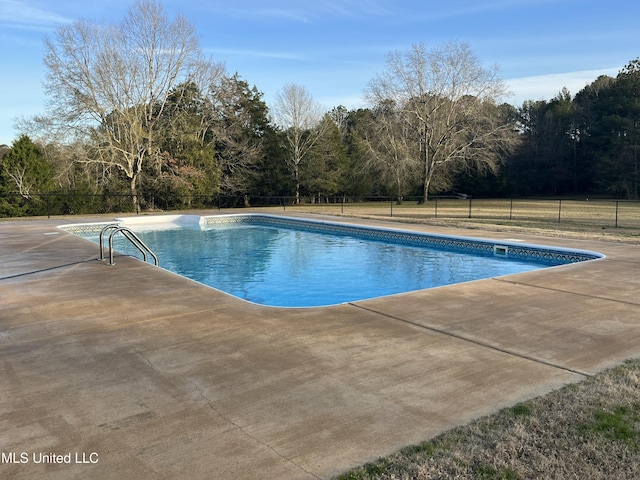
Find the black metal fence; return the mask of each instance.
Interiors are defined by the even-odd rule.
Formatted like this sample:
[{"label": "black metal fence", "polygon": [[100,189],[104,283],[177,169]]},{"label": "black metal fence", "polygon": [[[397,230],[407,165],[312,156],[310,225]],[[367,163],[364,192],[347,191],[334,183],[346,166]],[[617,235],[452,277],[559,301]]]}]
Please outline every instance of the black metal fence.
[{"label": "black metal fence", "polygon": [[471,219],[487,223],[552,224],[570,224],[601,228],[620,227],[640,229],[640,201],[611,199],[539,198],[519,198],[487,199],[467,197],[433,196],[426,203],[417,197],[406,197],[400,202],[391,197],[336,198],[326,203],[308,203],[286,206],[282,208],[320,213],[351,214],[362,216],[382,216],[417,220],[430,218]]},{"label": "black metal fence", "polygon": [[405,197],[399,202],[396,197],[382,196],[343,196],[303,197],[298,204],[294,196],[263,196],[191,195],[187,197],[167,196],[162,197],[138,196],[141,211],[136,212],[132,195],[106,193],[94,195],[70,192],[36,195],[25,198],[18,195],[0,195],[0,217],[85,215],[89,214],[146,213],[152,212],[260,207],[278,210],[361,216],[396,217],[411,219],[444,218],[476,219],[480,221],[513,222],[572,223],[590,226],[640,228],[640,201],[628,201],[612,199],[577,199],[573,198],[543,199],[536,198],[486,199],[467,197],[436,196],[423,203],[419,197]]}]

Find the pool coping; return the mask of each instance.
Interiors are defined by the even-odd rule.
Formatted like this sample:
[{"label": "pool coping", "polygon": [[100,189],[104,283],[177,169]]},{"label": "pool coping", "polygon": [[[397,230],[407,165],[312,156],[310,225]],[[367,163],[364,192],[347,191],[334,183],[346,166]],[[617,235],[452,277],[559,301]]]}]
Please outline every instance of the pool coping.
[{"label": "pool coping", "polygon": [[[214,472],[218,478],[325,478],[498,409],[579,380],[640,354],[640,302],[637,298],[640,247],[634,245],[402,224],[401,230],[484,237],[499,241],[517,240],[528,243],[602,252],[606,258],[534,272],[329,307],[285,309],[252,305],[130,258],[120,258],[117,267],[108,268],[95,261],[97,251],[84,241],[56,229],[61,221],[0,222],[0,290],[3,300],[0,310],[0,353],[9,383],[0,402],[3,451],[96,451],[101,459],[96,465],[0,465],[0,473],[17,478],[49,478],[52,473],[70,477],[84,468],[95,478],[141,478],[210,477]],[[389,222],[313,216],[317,220],[387,228],[400,227]]]},{"label": "pool coping", "polygon": [[[111,221],[101,222],[80,223],[58,226],[64,231],[82,236],[82,234],[100,234],[103,245],[102,256],[111,243],[111,238],[119,231],[114,229],[105,232],[106,228],[116,226],[130,228],[140,233],[141,229],[155,230],[189,225],[205,228],[220,226],[263,226],[296,230],[324,234],[349,236],[370,241],[381,241],[401,245],[491,257],[537,262],[547,268],[586,261],[592,261],[604,258],[603,254],[591,251],[538,245],[511,241],[493,241],[477,237],[409,231],[401,228],[377,227],[309,218],[295,218],[279,215],[256,213],[245,214],[209,215],[200,216],[191,214],[181,215],[156,215],[149,217],[116,218]],[[342,304],[407,293],[421,289],[412,289],[404,292],[395,292],[371,297],[367,297],[315,305],[271,305],[235,296],[242,300],[264,306],[272,306],[286,308],[307,308]],[[133,250],[133,256],[145,261],[155,261],[157,257],[151,258],[144,250],[147,246],[142,249]],[[488,278],[496,278],[495,274],[463,281],[476,281]],[[436,288],[464,282],[456,282],[448,284],[431,286],[427,288]],[[233,294],[218,286],[219,290]],[[500,277],[507,277],[513,274],[504,274]],[[202,283],[213,288],[217,286]],[[148,252],[153,253],[152,247]]]}]

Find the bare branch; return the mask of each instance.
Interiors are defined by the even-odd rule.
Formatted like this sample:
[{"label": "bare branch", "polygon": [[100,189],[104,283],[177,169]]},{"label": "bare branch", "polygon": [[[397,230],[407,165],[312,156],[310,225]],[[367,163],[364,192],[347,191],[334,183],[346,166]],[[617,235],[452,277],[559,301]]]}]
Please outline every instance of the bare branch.
[{"label": "bare branch", "polygon": [[436,175],[447,176],[452,169],[460,168],[460,163],[482,165],[492,171],[499,167],[501,148],[494,148],[494,144],[505,146],[513,129],[499,114],[496,102],[507,93],[505,85],[499,78],[497,68],[485,68],[467,44],[452,42],[428,51],[422,44],[415,45],[407,53],[393,52],[387,56],[387,70],[378,76],[370,83],[365,97],[374,105],[380,105],[386,102],[393,104],[412,133],[410,154],[422,164],[422,180],[424,200],[426,201],[431,183]]},{"label": "bare branch", "polygon": [[308,153],[322,136],[327,123],[321,122],[323,114],[321,105],[315,101],[304,87],[292,84],[285,86],[277,96],[274,108],[274,114],[276,122],[284,132],[289,152],[287,163],[294,175],[296,186],[296,203],[300,203],[300,166],[306,159]]},{"label": "bare branch", "polygon": [[201,58],[199,42],[193,26],[181,16],[169,21],[160,4],[149,0],[138,0],[121,23],[112,25],[99,25],[81,21],[59,27],[53,38],[45,41],[46,54],[44,61],[47,71],[45,88],[49,96],[48,113],[60,130],[65,130],[68,139],[82,138],[95,144],[95,156],[85,161],[100,163],[118,168],[128,177],[135,203],[138,177],[145,163],[152,161],[160,155],[158,126],[170,92],[177,84],[195,79],[205,63]]}]

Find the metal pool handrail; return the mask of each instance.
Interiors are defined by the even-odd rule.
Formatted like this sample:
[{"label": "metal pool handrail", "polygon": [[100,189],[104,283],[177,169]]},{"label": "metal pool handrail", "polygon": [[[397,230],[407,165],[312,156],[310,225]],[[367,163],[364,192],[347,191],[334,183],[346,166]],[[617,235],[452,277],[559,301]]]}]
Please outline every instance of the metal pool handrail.
[{"label": "metal pool handrail", "polygon": [[108,240],[109,248],[109,265],[114,265],[113,242],[113,238],[119,231],[126,238],[142,253],[144,262],[147,262],[147,253],[151,255],[154,261],[155,266],[159,266],[159,261],[157,256],[131,229],[115,224],[111,224],[106,226],[101,230],[99,239],[100,249],[100,260],[105,261],[104,250],[104,236],[106,232],[111,229],[115,230],[110,235]]}]

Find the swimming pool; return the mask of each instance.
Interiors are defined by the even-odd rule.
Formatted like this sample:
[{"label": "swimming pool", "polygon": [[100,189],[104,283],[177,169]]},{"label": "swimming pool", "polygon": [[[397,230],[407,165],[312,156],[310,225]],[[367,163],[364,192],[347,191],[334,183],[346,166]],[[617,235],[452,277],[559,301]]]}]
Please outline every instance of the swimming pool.
[{"label": "swimming pool", "polygon": [[[598,258],[601,254],[577,250],[555,249],[512,242],[495,243],[480,239],[417,233],[396,229],[373,228],[333,222],[266,215],[245,215],[136,217],[116,220],[118,224],[130,228],[159,256],[161,267],[251,302],[272,306],[297,307],[322,306],[354,301],[528,271],[536,269]],[[63,226],[66,230],[96,241],[104,223]],[[116,235],[116,249],[126,254],[138,254],[121,235]]]}]

